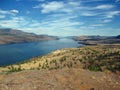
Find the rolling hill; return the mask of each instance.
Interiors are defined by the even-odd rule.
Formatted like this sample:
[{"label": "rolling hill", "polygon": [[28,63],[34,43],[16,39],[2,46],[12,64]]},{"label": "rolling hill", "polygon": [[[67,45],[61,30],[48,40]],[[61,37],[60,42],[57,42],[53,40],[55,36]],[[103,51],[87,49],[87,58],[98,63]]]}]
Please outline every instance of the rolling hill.
[{"label": "rolling hill", "polygon": [[94,45],[107,44],[120,44],[120,36],[119,35],[117,36],[74,36],[73,38],[74,40],[79,42],[80,43],[87,45]]},{"label": "rolling hill", "polygon": [[42,35],[37,35],[33,33],[29,33],[18,30],[10,29],[0,29],[0,44],[5,44],[16,43],[31,42],[35,42],[47,40],[58,39],[58,38],[54,36]]},{"label": "rolling hill", "polygon": [[120,88],[120,76],[119,78],[120,72],[120,45],[100,45],[98,46],[86,46],[78,48],[68,48],[59,50],[52,52],[47,55],[40,57],[36,57],[24,62],[13,65],[6,66],[4,67],[0,67],[0,89],[3,90],[9,89],[14,90],[64,90],[119,90]]}]

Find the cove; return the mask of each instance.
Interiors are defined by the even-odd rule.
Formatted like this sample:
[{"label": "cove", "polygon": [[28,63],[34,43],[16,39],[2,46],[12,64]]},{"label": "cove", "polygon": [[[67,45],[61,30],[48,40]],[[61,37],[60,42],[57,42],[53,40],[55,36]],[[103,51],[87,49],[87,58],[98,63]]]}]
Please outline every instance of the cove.
[{"label": "cove", "polygon": [[58,40],[43,41],[39,42],[25,43],[18,44],[14,44],[0,45],[0,66],[8,65],[17,63],[21,62],[25,60],[27,60],[33,57],[44,55],[49,53],[55,50],[66,48],[70,48],[75,47],[82,46],[82,44],[79,44],[75,41],[71,39],[66,38],[62,38]]}]

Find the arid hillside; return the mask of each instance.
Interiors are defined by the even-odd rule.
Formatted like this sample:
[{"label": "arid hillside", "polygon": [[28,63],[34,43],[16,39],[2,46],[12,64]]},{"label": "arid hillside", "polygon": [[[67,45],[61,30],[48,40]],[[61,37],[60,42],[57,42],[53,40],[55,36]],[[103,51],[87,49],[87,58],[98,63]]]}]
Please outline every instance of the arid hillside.
[{"label": "arid hillside", "polygon": [[4,44],[17,43],[31,42],[35,42],[47,40],[58,39],[58,38],[54,36],[42,35],[37,35],[33,33],[29,33],[18,30],[10,29],[0,29],[0,44]]},{"label": "arid hillside", "polygon": [[42,90],[120,90],[120,45],[100,45],[98,46],[86,46],[78,48],[71,48],[59,50],[55,51],[44,56],[33,58],[29,60],[15,65],[11,65],[3,67],[0,68],[0,86],[1,90],[10,90],[8,89],[15,90]]},{"label": "arid hillside", "polygon": [[86,70],[75,68],[67,69],[63,68],[65,69],[49,70],[26,70],[21,72],[17,72],[5,75],[0,75],[0,90],[120,90],[120,77],[117,75],[110,73],[97,72],[93,72]]},{"label": "arid hillside", "polygon": [[120,44],[120,35],[116,36],[77,36],[73,37],[74,40],[79,42],[80,43],[87,45],[98,45],[102,44],[100,45],[111,44]]},{"label": "arid hillside", "polygon": [[[70,68],[78,68],[87,69],[93,71],[101,71],[110,72],[119,73],[120,65],[120,45],[100,45],[98,46],[86,46],[78,48],[68,48],[60,50],[57,50],[44,56],[32,58],[32,59],[19,63],[15,65],[6,66],[6,67],[2,69],[10,70],[9,71],[16,69],[14,70],[21,69],[19,70],[34,69],[46,69],[50,70],[53,69]],[[3,68],[0,68],[1,69]]]}]

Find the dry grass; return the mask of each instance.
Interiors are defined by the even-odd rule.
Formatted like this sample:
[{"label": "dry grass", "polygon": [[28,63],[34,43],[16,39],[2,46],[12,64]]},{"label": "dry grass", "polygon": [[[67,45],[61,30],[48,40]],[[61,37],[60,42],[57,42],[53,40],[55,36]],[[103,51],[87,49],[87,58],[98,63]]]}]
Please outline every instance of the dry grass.
[{"label": "dry grass", "polygon": [[[120,90],[120,75],[119,77],[120,71],[120,45],[110,45],[102,46],[104,45],[100,46],[87,46],[79,48],[73,48],[58,50],[41,57],[39,57],[33,58],[20,64],[12,65],[4,67],[0,67],[0,73],[1,71],[0,78],[0,90]],[[4,74],[4,72],[14,72],[16,73],[12,73]],[[96,71],[98,72],[92,72],[89,70]]]},{"label": "dry grass", "polygon": [[71,69],[67,69],[63,68],[65,69],[49,70],[30,70],[14,73],[6,75],[5,74],[1,81],[0,79],[0,90],[119,90],[120,88],[120,77],[118,75],[112,74],[106,74],[102,72],[93,72],[85,70],[72,68]]},{"label": "dry grass", "polygon": [[100,46],[87,46],[79,48],[71,48],[59,50],[53,52],[48,54],[48,55],[40,57],[33,58],[28,61],[27,61],[24,63],[2,67],[0,69],[1,72],[6,71],[11,71],[11,69],[15,69],[12,71],[17,71],[33,69],[49,69],[49,70],[53,69],[70,68],[77,68],[88,69],[94,71],[99,71],[112,72],[119,73],[120,71],[120,45],[102,45]]}]

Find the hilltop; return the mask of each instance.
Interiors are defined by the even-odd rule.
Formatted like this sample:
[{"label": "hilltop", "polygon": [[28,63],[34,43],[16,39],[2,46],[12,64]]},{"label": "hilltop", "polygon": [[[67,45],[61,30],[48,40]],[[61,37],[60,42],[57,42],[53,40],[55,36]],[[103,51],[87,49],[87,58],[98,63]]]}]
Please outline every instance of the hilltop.
[{"label": "hilltop", "polygon": [[[72,90],[119,90],[120,88],[120,76],[119,78],[120,72],[120,45],[99,45],[97,46],[87,46],[76,48],[68,48],[59,50],[52,52],[47,55],[33,58],[27,61],[14,65],[7,66],[3,67],[0,68],[1,76],[0,87],[5,89],[6,88],[10,89],[25,90],[25,89],[34,90],[38,89],[39,90],[54,90],[52,89],[59,90],[67,90],[65,89]],[[11,73],[11,72],[15,72],[16,73]],[[9,74],[4,74],[7,73]]]},{"label": "hilltop", "polygon": [[31,42],[35,42],[47,40],[58,39],[58,38],[54,36],[42,35],[37,35],[33,33],[24,32],[20,30],[11,29],[7,28],[9,29],[0,29],[0,44],[5,44],[16,43]]},{"label": "hilltop", "polygon": [[5,75],[0,75],[0,90],[120,90],[120,77],[118,75],[100,72],[93,72],[76,68],[67,69],[63,68],[65,69],[49,70],[27,70],[20,72],[13,73]]}]

